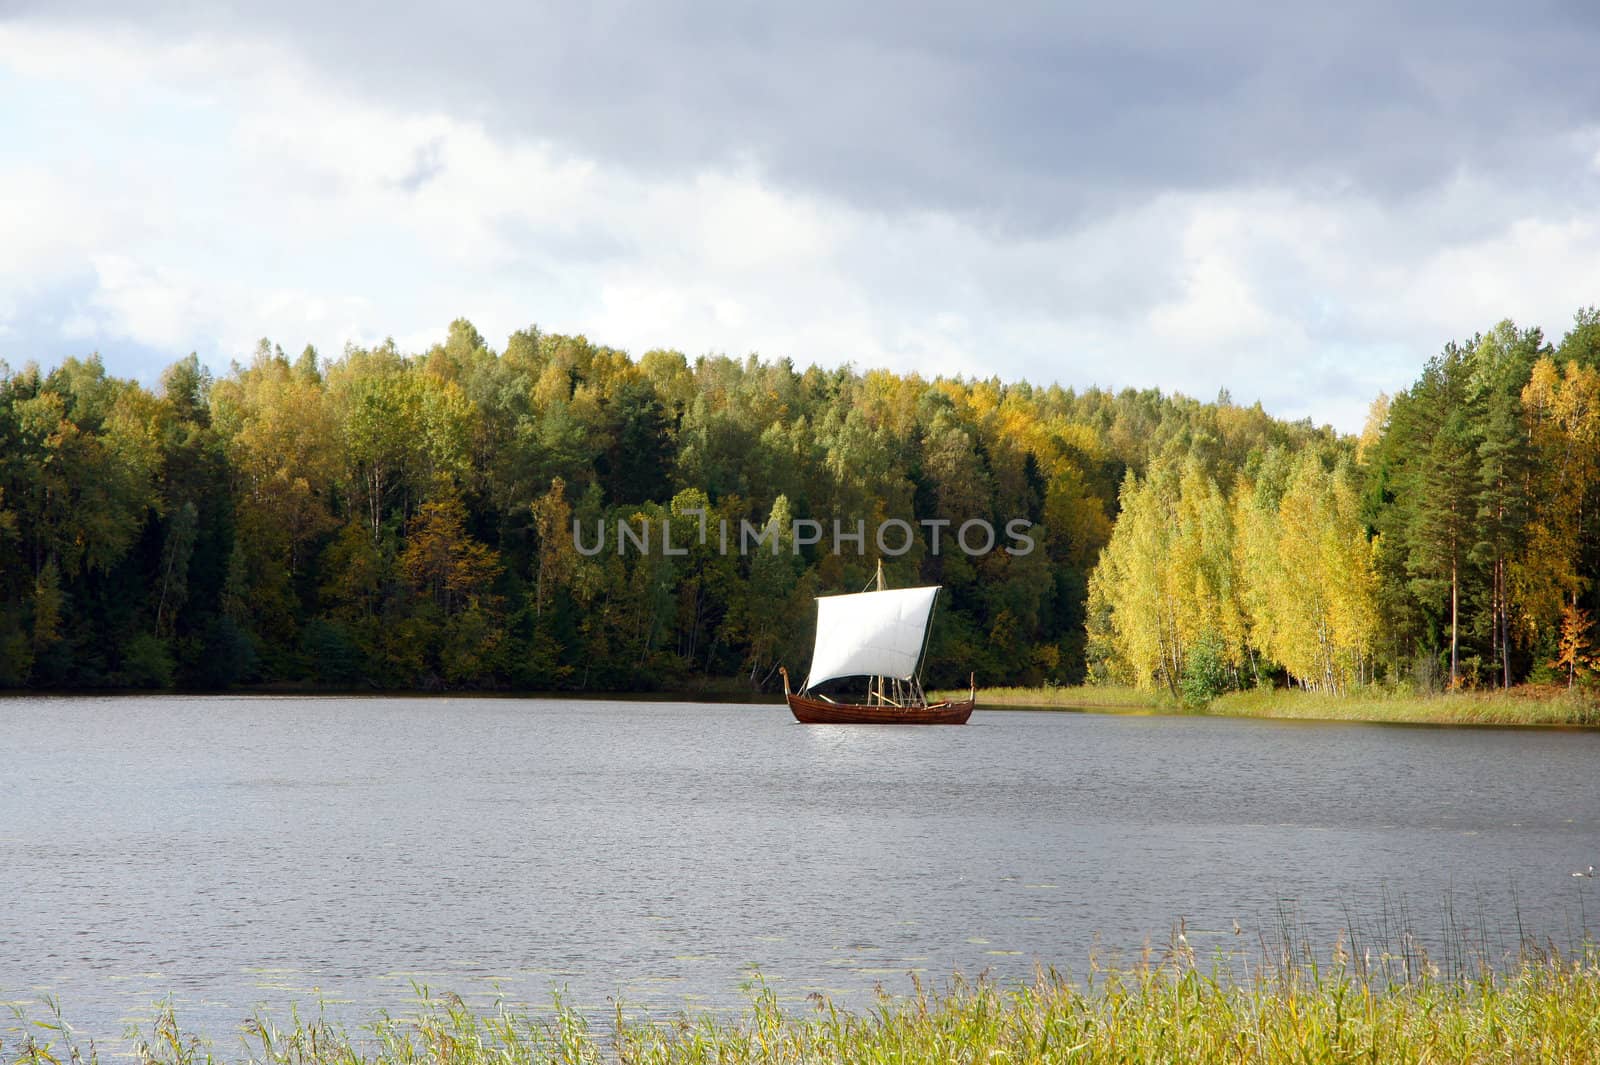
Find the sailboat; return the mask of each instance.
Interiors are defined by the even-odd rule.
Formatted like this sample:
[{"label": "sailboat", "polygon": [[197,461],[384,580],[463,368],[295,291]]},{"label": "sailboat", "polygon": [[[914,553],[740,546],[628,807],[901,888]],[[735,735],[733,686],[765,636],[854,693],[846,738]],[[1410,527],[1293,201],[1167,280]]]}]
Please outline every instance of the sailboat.
[{"label": "sailboat", "polygon": [[[818,597],[816,637],[810,673],[798,693],[791,691],[788,670],[780,668],[787,703],[798,722],[809,724],[838,723],[885,724],[965,724],[975,705],[975,677],[969,676],[969,698],[928,703],[919,678],[938,586],[887,590],[881,560],[877,568],[875,590],[852,594]],[[870,678],[865,703],[839,702],[813,689],[827,680],[857,676]]]}]

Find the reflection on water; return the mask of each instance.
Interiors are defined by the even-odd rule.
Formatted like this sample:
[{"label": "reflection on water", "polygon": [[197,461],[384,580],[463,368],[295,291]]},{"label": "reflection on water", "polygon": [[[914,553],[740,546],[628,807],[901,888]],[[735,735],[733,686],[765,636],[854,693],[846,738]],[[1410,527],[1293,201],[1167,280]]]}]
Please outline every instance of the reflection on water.
[{"label": "reflection on water", "polygon": [[1131,958],[1183,919],[1188,942],[1203,956],[1276,935],[1290,915],[1297,931],[1329,945],[1345,924],[1435,934],[1453,919],[1495,948],[1515,945],[1518,926],[1565,943],[1583,937],[1596,880],[1569,875],[1600,859],[1600,734],[980,711],[966,728],[803,727],[781,707],[467,699],[150,697],[0,701],[0,997],[22,1001],[57,993],[80,1028],[113,1036],[169,993],[188,1022],[219,1032],[260,1003],[316,1002],[358,1018],[381,1006],[403,1013],[418,985],[543,1008],[558,987],[581,1005],[617,996],[643,1009],[726,1008],[745,1001],[739,985],[758,971],[787,1002],[817,991],[862,1005],[878,983],[893,991],[956,970],[1022,979],[1040,963],[1081,969],[1092,951]]}]

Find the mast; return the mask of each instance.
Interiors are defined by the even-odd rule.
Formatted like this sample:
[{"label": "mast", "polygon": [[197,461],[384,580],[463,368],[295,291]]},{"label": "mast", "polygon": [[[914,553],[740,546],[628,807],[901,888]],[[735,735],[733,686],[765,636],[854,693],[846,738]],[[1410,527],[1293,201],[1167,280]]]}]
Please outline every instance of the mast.
[{"label": "mast", "polygon": [[[879,705],[883,704],[883,676],[872,677],[872,683],[869,695],[869,702]],[[887,590],[881,557],[876,561],[875,590],[880,591]]]}]

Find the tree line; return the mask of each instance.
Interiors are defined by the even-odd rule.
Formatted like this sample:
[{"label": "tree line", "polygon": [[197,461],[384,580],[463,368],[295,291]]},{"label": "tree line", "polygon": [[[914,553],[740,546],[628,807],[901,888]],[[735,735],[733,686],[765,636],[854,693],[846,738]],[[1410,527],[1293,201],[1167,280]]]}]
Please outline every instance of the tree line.
[{"label": "tree line", "polygon": [[[1073,683],[1086,673],[1084,609],[1089,572],[1110,534],[1120,480],[1165,441],[1205,457],[1215,471],[1235,468],[1254,450],[1333,436],[1246,409],[1142,392],[1111,393],[792,365],[788,362],[650,351],[637,359],[581,338],[519,330],[497,352],[467,321],[453,322],[443,344],[408,355],[390,343],[325,359],[310,347],[294,358],[264,340],[249,363],[214,379],[193,355],[168,367],[155,390],[108,375],[98,357],[0,372],[0,681],[10,687],[316,685],[344,688],[671,689],[718,677],[770,691],[779,662],[799,668],[810,652],[813,595],[859,590],[872,574],[875,556],[788,540],[794,519],[905,520],[916,533],[910,552],[887,561],[891,584],[935,582],[947,587],[933,625],[930,683],[956,682],[967,674],[1026,683]],[[576,552],[571,529],[683,517],[701,510],[710,521],[771,527],[784,550],[726,554],[693,540],[687,555]],[[1027,528],[1039,547],[1026,556],[929,551],[929,528],[976,518]]]},{"label": "tree line", "polygon": [[[859,590],[871,576],[877,554],[791,540],[796,519],[908,523],[912,550],[885,560],[891,584],[940,583],[927,682],[1074,683],[1089,677],[1192,692],[1276,682],[1337,689],[1379,681],[1491,683],[1554,675],[1565,646],[1571,678],[1584,672],[1599,532],[1593,490],[1600,451],[1600,319],[1587,310],[1558,347],[1508,324],[1444,350],[1413,388],[1379,404],[1359,439],[1234,404],[1140,390],[1109,391],[792,365],[788,360],[623,352],[574,337],[519,330],[498,351],[462,319],[429,351],[350,347],[330,360],[309,347],[293,358],[264,340],[250,361],[214,378],[194,355],[171,364],[155,389],[108,375],[97,356],[0,372],[0,685],[16,688],[314,686],[350,689],[673,690],[708,682],[771,691],[779,663],[801,668],[810,651],[815,595]],[[571,526],[692,525],[770,528],[780,551],[726,552],[690,537],[685,554],[576,551]],[[1038,548],[1026,554],[931,551],[928,530],[980,518],[1000,529],[1019,519]]]},{"label": "tree line", "polygon": [[1405,392],[1378,398],[1360,437],[1266,447],[1220,476],[1177,447],[1154,454],[1143,475],[1131,469],[1120,488],[1117,524],[1089,580],[1087,665],[1093,675],[1203,701],[1227,689],[1284,683],[1335,693],[1374,681],[1421,690],[1511,685],[1525,681],[1576,683],[1591,675],[1598,661],[1592,635],[1600,545],[1600,311],[1583,309],[1558,345],[1507,320],[1465,342],[1450,342]]}]

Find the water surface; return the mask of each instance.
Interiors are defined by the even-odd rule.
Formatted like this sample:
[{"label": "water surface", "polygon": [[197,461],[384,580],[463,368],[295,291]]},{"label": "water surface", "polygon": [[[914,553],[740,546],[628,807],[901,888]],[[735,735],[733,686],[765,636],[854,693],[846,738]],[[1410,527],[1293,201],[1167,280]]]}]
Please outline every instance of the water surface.
[{"label": "water surface", "polygon": [[591,1006],[615,995],[650,1012],[737,1006],[757,970],[789,1001],[817,990],[862,1005],[876,983],[903,992],[913,971],[936,982],[954,970],[1020,979],[1040,963],[1082,969],[1092,950],[1133,956],[1147,940],[1163,946],[1179,918],[1201,955],[1273,935],[1286,909],[1323,943],[1351,919],[1372,929],[1401,915],[1424,934],[1442,927],[1447,907],[1494,945],[1514,945],[1518,927],[1568,943],[1581,936],[1600,900],[1573,870],[1600,863],[1600,733],[980,711],[966,728],[804,727],[782,707],[505,699],[165,697],[0,699],[0,999],[57,994],[81,1029],[112,1036],[169,993],[187,1020],[213,1032],[230,1030],[254,1005],[327,1000],[351,1017],[408,1006],[414,983],[544,1008],[554,987]]}]

